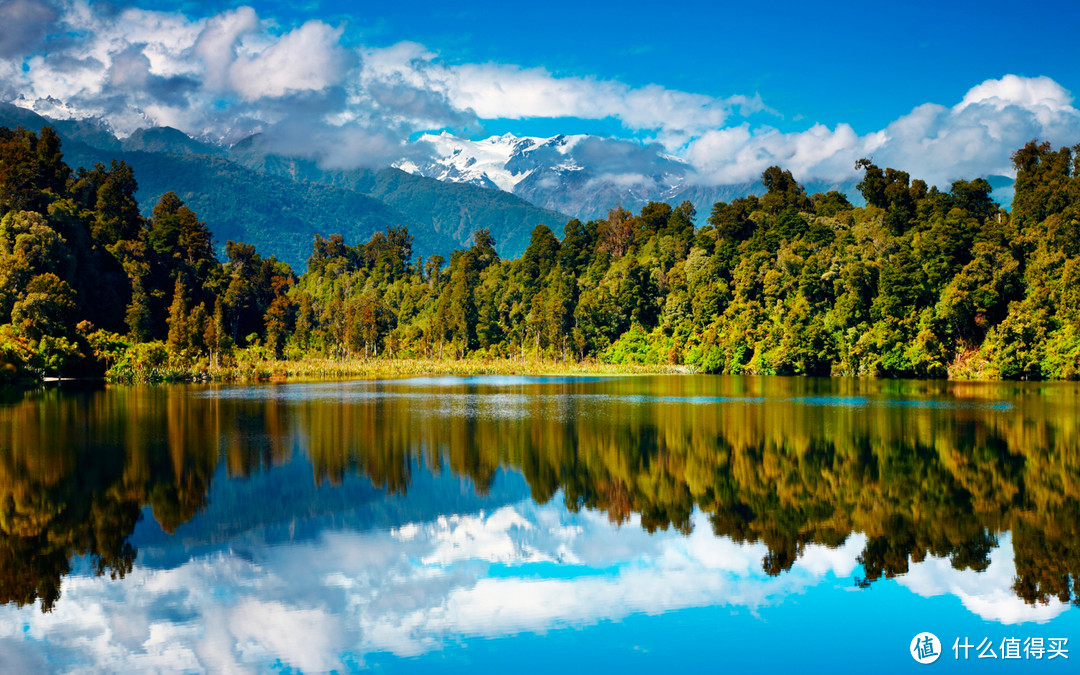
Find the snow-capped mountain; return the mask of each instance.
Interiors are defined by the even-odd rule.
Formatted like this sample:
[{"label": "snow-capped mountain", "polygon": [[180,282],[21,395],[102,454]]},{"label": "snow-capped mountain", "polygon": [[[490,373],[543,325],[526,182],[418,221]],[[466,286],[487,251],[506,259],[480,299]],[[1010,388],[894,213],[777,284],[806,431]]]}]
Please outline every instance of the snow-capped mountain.
[{"label": "snow-capped mountain", "polygon": [[[34,112],[39,115],[55,120],[86,120],[87,116],[79,109],[51,96],[42,97],[35,99],[28,99],[21,94],[10,103],[17,106]],[[112,130],[104,119],[89,118],[92,122],[106,130]]]},{"label": "snow-capped mountain", "polygon": [[[657,150],[631,142],[586,135],[560,135],[549,138],[516,136],[509,134],[473,141],[444,132],[438,135],[426,134],[418,140],[433,147],[435,158],[425,164],[407,159],[394,165],[408,172],[445,181],[466,183],[510,192],[540,206],[584,218],[600,217],[616,204],[635,210],[649,201],[680,201],[685,197],[697,202],[689,193],[697,190],[685,180],[690,172],[686,164]],[[740,185],[739,193],[747,191]]]},{"label": "snow-capped mountain", "polygon": [[513,192],[519,183],[537,171],[574,172],[583,168],[574,161],[571,150],[587,136],[557,136],[552,138],[522,137],[507,134],[476,141],[465,140],[444,132],[438,135],[425,134],[418,140],[434,147],[436,159],[423,166],[408,160],[396,163],[397,168],[445,181],[466,183]]},{"label": "snow-capped mountain", "polygon": [[[716,201],[728,201],[751,194],[763,195],[764,187],[758,179],[736,184],[711,185],[695,180],[695,173],[687,163],[664,152],[659,146],[588,135],[560,135],[549,138],[506,135],[479,140],[463,139],[443,131],[439,135],[425,134],[417,142],[429,144],[434,158],[424,164],[411,159],[394,165],[407,172],[448,182],[466,183],[509,192],[539,206],[584,219],[604,217],[613,206],[622,206],[635,212],[650,201],[661,201],[676,205],[684,201],[693,203],[703,221]],[[832,183],[810,180],[805,185],[808,193],[839,189],[858,201],[854,182]]]}]

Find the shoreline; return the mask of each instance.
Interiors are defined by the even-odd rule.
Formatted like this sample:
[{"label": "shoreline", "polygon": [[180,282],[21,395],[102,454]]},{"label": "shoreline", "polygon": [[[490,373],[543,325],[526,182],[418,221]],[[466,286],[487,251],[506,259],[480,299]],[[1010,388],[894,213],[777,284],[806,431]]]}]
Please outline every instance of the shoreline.
[{"label": "shoreline", "polygon": [[308,359],[301,361],[263,360],[226,367],[161,368],[138,372],[108,374],[102,379],[109,383],[235,382],[333,379],[346,377],[369,378],[387,378],[425,376],[515,375],[547,376],[698,374],[697,370],[689,366],[666,364],[608,364],[594,361],[568,362],[556,360],[487,359],[483,360],[457,359],[358,359],[343,361],[331,359]]},{"label": "shoreline", "polygon": [[[187,367],[164,367],[139,370],[111,371],[100,377],[50,378],[10,383],[5,388],[27,389],[38,386],[96,382],[108,384],[159,384],[312,381],[350,378],[365,379],[387,379],[423,376],[479,376],[484,375],[582,377],[600,375],[621,376],[674,375],[732,375],[725,373],[705,373],[692,366],[681,364],[612,364],[595,361],[570,362],[559,360],[501,358],[477,360],[467,359],[375,358],[343,360],[330,359],[278,360],[254,360],[228,367],[212,367],[205,363]],[[875,381],[921,381],[945,383],[1066,383],[1074,380],[1011,380],[956,377],[936,378],[896,378],[833,374],[819,377],[823,379],[851,379]],[[801,378],[810,376],[752,373],[742,373],[743,376]]]},{"label": "shoreline", "polygon": [[[490,375],[554,377],[681,375],[704,375],[731,376],[731,373],[706,373],[686,364],[613,364],[590,360],[578,362],[557,360],[497,358],[477,359],[372,358],[362,359],[246,360],[240,364],[224,367],[212,367],[204,362],[191,366],[112,370],[101,376],[25,378],[0,384],[0,391],[23,391],[39,387],[78,384],[118,384],[122,385],[312,381],[352,379],[392,379],[431,376],[479,376]],[[848,379],[887,382],[922,382],[986,384],[1057,383],[1077,382],[1069,379],[1011,380],[963,377],[927,378],[880,377],[836,374],[821,376],[741,373],[740,376],[827,379]]]}]

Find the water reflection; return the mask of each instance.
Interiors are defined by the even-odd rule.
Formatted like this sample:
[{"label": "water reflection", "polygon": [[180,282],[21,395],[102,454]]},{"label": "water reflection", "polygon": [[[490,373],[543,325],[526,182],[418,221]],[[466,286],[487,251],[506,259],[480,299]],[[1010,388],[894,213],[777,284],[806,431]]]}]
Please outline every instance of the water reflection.
[{"label": "water reflection", "polygon": [[[42,644],[41,654],[25,654],[29,660],[47,654],[52,663],[80,664],[91,669],[238,672],[248,668],[266,671],[283,662],[302,672],[357,670],[382,654],[416,658],[474,638],[497,638],[569,626],[586,627],[639,614],[655,615],[709,606],[754,617],[795,598],[817,610],[816,590],[837,588],[852,574],[866,537],[855,535],[837,549],[810,543],[788,573],[773,577],[760,570],[764,544],[742,544],[711,534],[705,516],[694,516],[695,531],[687,536],[670,531],[652,537],[639,528],[617,528],[597,513],[571,514],[557,506],[522,502],[482,514],[452,517],[385,530],[327,530],[312,539],[286,546],[223,551],[169,568],[137,567],[123,584],[76,576],[65,599],[51,614],[4,612],[0,627],[0,652],[20,647],[18,638]],[[1011,568],[1008,547],[997,548],[985,573],[958,571],[934,558],[914,564],[906,583],[920,595],[954,594],[977,616],[1007,623],[1050,620],[1065,610],[1058,601],[1031,607],[1008,591]],[[38,661],[28,660],[28,671],[42,670]]]},{"label": "water reflection", "polygon": [[[0,602],[61,612],[61,584],[75,557],[84,556],[98,576],[155,575],[132,564],[138,554],[129,539],[146,505],[163,532],[172,533],[204,511],[215,480],[237,484],[302,459],[310,474],[290,477],[324,494],[358,476],[389,495],[408,495],[420,475],[468,478],[470,489],[483,499],[501,471],[522,474],[537,508],[510,528],[520,534],[544,530],[532,517],[555,521],[566,533],[599,519],[624,528],[592,527],[572,541],[514,542],[514,564],[547,560],[571,564],[610,532],[618,532],[619,547],[645,559],[648,547],[721,547],[713,561],[761,576],[759,585],[727,584],[723,589],[766,599],[773,590],[798,583],[796,571],[834,554],[833,573],[857,577],[863,586],[898,575],[926,596],[968,582],[944,582],[946,568],[974,576],[1000,561],[995,578],[1014,601],[1033,609],[986,610],[982,615],[1004,621],[1045,617],[1080,599],[1080,393],[1075,385],[1001,385],[752,378],[660,377],[596,379],[483,378],[215,387],[112,388],[79,392],[46,390],[0,407]],[[311,495],[289,501],[285,483],[280,501],[237,506],[201,526],[203,544],[227,540],[241,531],[316,516]],[[393,559],[422,560],[422,569],[439,569],[452,539],[409,539],[406,527],[387,533],[325,535],[310,546],[332,546],[338,537],[365,537],[365,557],[394,543]],[[256,555],[295,556],[294,564],[318,565],[321,558],[348,560],[355,550],[268,549]],[[705,602],[754,602],[721,597],[687,578],[686,594],[699,593]],[[321,569],[316,576],[356,584],[357,569]],[[660,597],[677,598],[680,582],[661,575]],[[239,574],[251,562],[237,557],[212,574]],[[505,562],[500,557],[466,551],[470,559]],[[438,523],[438,495],[421,495],[435,501],[429,521]],[[368,626],[363,635],[385,634],[386,626]],[[135,585],[119,582],[111,593],[125,594]],[[965,591],[976,614],[982,596]],[[935,583],[918,580],[929,564]],[[604,596],[572,594],[602,605]],[[337,599],[358,612],[356,600]],[[658,561],[674,553],[652,551]]]}]

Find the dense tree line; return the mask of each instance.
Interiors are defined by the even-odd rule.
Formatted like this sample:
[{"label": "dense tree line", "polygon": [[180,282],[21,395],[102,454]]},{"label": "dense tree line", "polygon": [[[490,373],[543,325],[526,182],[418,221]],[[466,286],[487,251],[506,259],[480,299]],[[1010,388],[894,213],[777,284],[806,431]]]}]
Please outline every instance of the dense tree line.
[{"label": "dense tree line", "polygon": [[1012,213],[998,207],[985,180],[957,180],[946,193],[901,171],[860,160],[865,207],[855,207],[838,191],[808,196],[790,172],[771,166],[762,176],[766,194],[717,203],[701,225],[692,204],[649,203],[637,215],[616,207],[602,220],[566,223],[560,240],[546,225],[537,225],[521,258],[501,260],[489,231],[476,231],[470,248],[413,260],[412,237],[404,227],[389,228],[365,243],[349,244],[340,236],[317,237],[304,275],[246,245],[228,242],[225,263],[215,260],[210,232],[174,193],[166,193],[147,220],[138,214],[133,173],[123,162],[72,172],[63,162],[57,137],[46,127],[39,136],[23,130],[0,132],[0,354],[8,369],[48,373],[92,372],[110,366],[114,375],[171,367],[183,372],[229,365],[239,358],[530,358],[689,365],[706,372],[900,377],[1075,378],[1080,374],[1080,162],[1079,150],[1031,142],[1013,155],[1017,176]]},{"label": "dense tree line", "polygon": [[215,259],[211,232],[172,191],[162,196],[149,220],[141,216],[135,198],[137,186],[131,167],[121,162],[73,171],[63,163],[58,136],[47,126],[39,136],[23,129],[0,129],[0,360],[6,374],[67,375],[100,373],[123,358],[153,365],[199,360],[216,363],[220,355],[273,335],[275,313],[296,277],[289,267],[272,258],[262,258],[251,246],[228,242],[224,264]]},{"label": "dense tree line", "polygon": [[700,228],[692,205],[649,204],[636,215],[616,207],[605,220],[566,223],[561,240],[545,225],[537,226],[521,259],[499,260],[488,232],[477,232],[471,248],[412,262],[409,235],[396,229],[350,248],[340,238],[318,239],[307,270],[290,296],[297,310],[296,330],[286,344],[286,354],[363,355],[540,357],[646,363],[687,363],[707,372],[908,377],[1075,378],[1080,370],[1080,191],[1075,150],[1031,143],[1015,153],[1016,197],[1011,215],[990,199],[991,186],[983,179],[955,181],[947,193],[898,171],[861,160],[863,208],[855,208],[838,192],[808,196],[790,173],[773,166],[762,175],[767,194],[716,204]]}]

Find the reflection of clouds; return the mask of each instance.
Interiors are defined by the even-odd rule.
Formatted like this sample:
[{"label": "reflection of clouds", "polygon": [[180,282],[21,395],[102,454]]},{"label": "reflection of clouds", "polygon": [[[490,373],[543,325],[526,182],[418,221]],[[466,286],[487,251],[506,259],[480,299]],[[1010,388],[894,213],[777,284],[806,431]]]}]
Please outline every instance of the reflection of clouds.
[{"label": "reflection of clouds", "polygon": [[811,574],[819,576],[830,573],[838,577],[847,577],[852,575],[857,565],[857,558],[865,548],[866,542],[865,536],[861,534],[854,534],[848,537],[844,544],[834,549],[818,545],[811,545],[806,547],[795,564],[795,568],[805,570]]},{"label": "reflection of clouds", "polygon": [[503,507],[489,516],[460,516],[440,517],[435,524],[425,528],[427,537],[434,545],[434,550],[421,561],[426,565],[437,565],[446,566],[459,561],[480,560],[492,562],[516,563],[550,561],[554,559],[530,544],[526,539],[534,527],[512,507]]},{"label": "reflection of clouds", "polygon": [[1010,533],[1000,536],[1000,545],[990,553],[991,563],[985,572],[960,571],[953,568],[947,558],[928,557],[927,561],[912,565],[908,574],[898,579],[899,583],[923,597],[947,594],[957,597],[968,610],[986,620],[1009,624],[1032,622],[1044,623],[1058,616],[1068,609],[1068,605],[1053,597],[1046,605],[1028,605],[1011,590],[1016,573]]},{"label": "reflection of clouds", "polygon": [[14,637],[2,637],[0,641],[0,661],[6,672],[17,673],[39,673],[48,671],[48,666],[43,653],[36,648],[36,644],[28,640]]},{"label": "reflection of clouds", "polygon": [[[0,660],[37,669],[41,656],[72,671],[186,670],[235,671],[263,670],[277,662],[309,673],[360,665],[363,653],[388,652],[401,656],[424,654],[459,638],[505,636],[693,607],[727,606],[758,610],[832,579],[853,575],[866,538],[855,534],[836,550],[810,544],[790,572],[768,578],[760,567],[767,548],[761,544],[741,544],[713,535],[706,516],[695,514],[693,532],[688,536],[666,531],[649,536],[635,521],[619,529],[598,513],[571,514],[556,504],[539,506],[527,501],[489,513],[443,517],[433,522],[409,524],[390,531],[324,533],[319,539],[296,545],[261,548],[243,556],[224,550],[164,571],[138,567],[124,582],[74,575],[65,581],[64,596],[52,614],[43,615],[36,609],[0,608]],[[1065,608],[1028,608],[1010,592],[1014,567],[1006,537],[986,573],[958,572],[936,558],[914,565],[901,583],[921,595],[956,594],[968,609],[987,619],[1006,622],[1050,619]]]},{"label": "reflection of clouds", "polygon": [[342,667],[335,655],[341,652],[345,630],[337,618],[318,608],[304,609],[287,606],[281,602],[263,602],[248,597],[235,606],[227,631],[236,639],[236,648],[244,662],[267,663],[279,659],[305,672],[322,672]]}]

